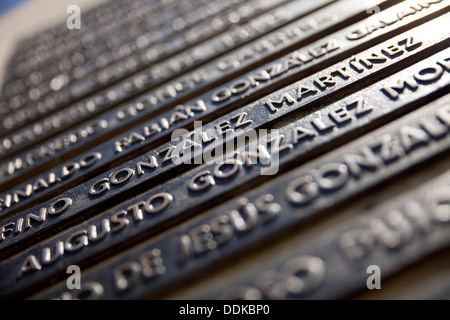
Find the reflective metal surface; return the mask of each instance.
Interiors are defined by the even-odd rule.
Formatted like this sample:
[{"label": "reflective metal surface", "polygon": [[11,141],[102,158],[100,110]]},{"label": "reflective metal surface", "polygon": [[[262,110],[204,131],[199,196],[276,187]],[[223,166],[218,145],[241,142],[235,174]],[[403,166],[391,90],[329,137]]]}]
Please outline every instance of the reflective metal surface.
[{"label": "reflective metal surface", "polygon": [[[5,75],[0,105],[0,297],[50,299],[295,299],[390,298],[443,299],[449,286],[424,273],[422,284],[397,289],[396,278],[413,277],[422,264],[447,265],[443,257],[449,249],[448,226],[450,215],[448,180],[450,113],[450,90],[449,9],[447,0],[363,1],[350,0],[334,1],[152,1],[134,0],[126,3],[112,0],[83,12],[83,28],[69,31],[56,26],[22,42]],[[82,289],[68,289],[66,269],[73,264],[82,269]],[[380,268],[386,292],[369,289],[367,269]]]}]

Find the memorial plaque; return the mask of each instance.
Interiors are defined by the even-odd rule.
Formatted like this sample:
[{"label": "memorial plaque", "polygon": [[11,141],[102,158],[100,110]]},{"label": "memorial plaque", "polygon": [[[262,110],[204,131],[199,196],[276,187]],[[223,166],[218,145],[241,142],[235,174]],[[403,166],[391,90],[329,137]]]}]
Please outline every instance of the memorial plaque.
[{"label": "memorial plaque", "polygon": [[[449,0],[279,0],[249,1],[235,0],[127,1],[107,0],[81,9],[81,28],[70,29],[68,18],[21,39],[2,74],[3,84],[0,97],[0,298],[9,299],[305,299],[387,298],[442,299],[448,295],[448,265],[450,206],[450,37]],[[68,266],[82,269],[81,288],[68,288]],[[371,280],[369,270],[382,272],[387,291],[377,290],[380,282]],[[418,272],[422,278],[413,285],[402,281]],[[420,267],[428,263],[441,272],[433,274]]]}]

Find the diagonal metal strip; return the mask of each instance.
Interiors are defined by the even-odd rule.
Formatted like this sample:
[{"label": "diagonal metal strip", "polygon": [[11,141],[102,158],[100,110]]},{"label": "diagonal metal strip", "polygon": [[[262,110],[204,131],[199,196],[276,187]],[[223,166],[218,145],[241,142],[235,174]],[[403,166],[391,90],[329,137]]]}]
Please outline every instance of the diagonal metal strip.
[{"label": "diagonal metal strip", "polygon": [[[243,188],[247,188],[261,184],[260,170],[264,166],[256,164],[249,165],[242,161],[235,161],[231,171],[216,165],[204,165],[180,177],[152,190],[77,226],[3,262],[0,266],[0,270],[19,270],[17,276],[4,272],[5,289],[23,290],[49,278],[56,279],[58,272],[62,272],[68,264],[86,265],[104,258],[122,248],[128,248],[131,244],[141,241],[188,216],[202,211],[205,203],[219,199],[223,200],[228,199],[227,193],[239,194]],[[388,78],[323,109],[313,113],[281,128],[281,134],[285,137],[282,146],[292,146],[279,155],[283,172],[305,159],[321,152],[328,147],[329,140],[345,142],[352,138],[401,114],[419,106],[428,99],[433,99],[437,93],[448,91],[449,75],[442,66],[448,60],[449,50],[447,49]],[[434,67],[442,72],[433,81],[429,80],[427,85],[415,87],[413,92],[394,98],[385,93],[412,75],[419,78],[423,71]],[[362,166],[361,170],[370,168],[368,175],[374,182],[366,181],[362,179],[350,182],[358,185],[347,192],[343,192],[342,198],[353,195],[353,192],[362,191],[389,174],[390,166],[383,168],[379,162],[367,163],[355,155],[352,161]],[[305,140],[305,132],[313,132],[314,120],[341,113],[345,108],[349,117],[344,123],[334,123],[334,131],[318,132],[310,135],[311,141]],[[94,227],[105,229],[105,219],[108,225],[120,225],[119,220],[128,220],[127,225],[123,224],[121,228],[112,228],[100,237],[86,234]],[[163,196],[168,198],[167,207],[154,210],[144,203],[161,200]],[[333,157],[339,162],[338,154],[353,154],[347,150],[355,147],[349,146],[318,161],[319,164]],[[55,251],[52,261],[40,260],[46,250],[53,250],[62,246],[59,254]],[[440,125],[441,134],[436,133],[438,145],[445,144],[446,126]],[[411,166],[422,158],[410,158],[409,154],[398,168]],[[217,183],[201,188],[196,188],[195,183],[199,184],[203,181],[209,181],[206,177],[214,178]],[[320,208],[334,205],[340,198],[336,200],[325,198],[320,204]],[[280,185],[287,186],[285,182],[268,182],[280,193],[283,189]],[[383,138],[387,135],[378,134],[374,137],[383,137],[382,143],[391,143]],[[380,175],[373,169],[375,165],[379,166]],[[440,102],[436,102],[432,107],[439,109]],[[287,218],[282,222],[288,225],[292,222]],[[169,238],[178,238],[178,234],[172,233]],[[237,151],[242,155],[246,149],[244,147]],[[315,203],[310,209],[314,211],[318,208]],[[389,131],[392,126],[379,129]],[[399,162],[387,163],[395,167]],[[272,146],[271,153],[273,157],[276,153]],[[190,255],[185,255],[184,261],[189,260]],[[423,151],[431,157],[433,152]],[[235,245],[245,249],[245,244]],[[256,231],[262,235],[266,230]],[[276,226],[280,217],[274,220]],[[174,248],[172,239],[169,244]],[[444,117],[445,111],[439,111]],[[367,137],[360,145],[366,143]],[[307,169],[296,169],[303,172]],[[297,131],[297,139],[293,136]],[[290,180],[293,174],[288,174]],[[226,212],[218,208],[221,213]]]},{"label": "diagonal metal strip", "polygon": [[[156,37],[154,46],[150,42],[150,51],[152,47],[159,48],[148,57],[146,52],[141,52],[117,61],[110,61],[98,70],[91,64],[85,71],[86,75],[80,79],[66,86],[62,86],[59,90],[53,91],[49,86],[46,90],[47,94],[41,93],[43,101],[33,101],[29,99],[27,104],[11,115],[11,117],[7,116],[3,124],[4,129],[13,130],[21,127],[31,121],[39,118],[46,114],[52,113],[88,95],[115,84],[119,80],[126,76],[132,75],[144,68],[147,74],[151,74],[151,80],[147,84],[148,88],[168,79],[166,74],[160,75],[155,73],[153,69],[161,69],[174,61],[185,62],[179,57],[191,55],[193,59],[200,58],[198,52],[192,53],[192,46],[198,44],[203,47],[202,42],[209,39],[213,34],[223,32],[236,23],[227,18],[243,6],[247,6],[250,11],[247,17],[241,17],[237,23],[242,23],[253,16],[257,16],[286,1],[287,0],[276,0],[250,1],[246,4],[242,4],[244,0],[228,1],[215,1],[216,6],[221,4],[221,10],[213,16],[208,17],[183,31],[175,34],[171,41],[165,41],[170,34],[170,30],[159,29]],[[179,72],[189,70],[190,66],[189,62],[176,70],[166,69],[172,71],[171,76]],[[220,18],[223,22],[219,28],[210,28],[214,21]],[[197,34],[196,30],[204,30],[203,33]],[[39,109],[34,108],[37,103]]]},{"label": "diagonal metal strip", "polygon": [[[6,179],[11,185],[31,175],[36,175],[36,170],[58,164],[57,160],[50,155],[58,155],[58,159],[66,160],[76,155],[78,151],[90,148],[101,142],[132,128],[162,113],[166,116],[174,112],[178,104],[183,103],[188,99],[187,105],[197,103],[195,97],[207,90],[208,94],[204,94],[204,100],[208,95],[212,96],[215,87],[261,65],[263,63],[314,41],[322,35],[330,33],[334,26],[341,23],[345,26],[363,18],[367,15],[360,4],[359,10],[338,12],[344,22],[336,22],[331,14],[335,14],[337,10],[320,10],[321,14],[325,11],[330,19],[320,23],[322,15],[317,14],[313,15],[315,28],[294,35],[292,39],[285,39],[276,45],[271,44],[280,41],[277,37],[279,32],[274,32],[260,40],[252,42],[242,48],[233,50],[230,54],[232,59],[240,60],[243,53],[246,58],[242,65],[221,70],[219,66],[223,61],[219,58],[202,67],[194,69],[187,75],[180,76],[170,83],[161,85],[154,90],[141,95],[125,104],[120,97],[143,91],[149,74],[144,73],[134,79],[117,85],[97,95],[75,105],[70,117],[64,117],[48,118],[44,123],[67,121],[72,118],[77,119],[73,114],[80,108],[90,117],[106,110],[112,106],[116,106],[103,116],[97,116],[95,120],[83,125],[79,125],[72,130],[65,130],[65,126],[61,125],[59,129],[65,131],[47,142],[41,143],[26,152],[22,152],[14,157],[0,164],[0,176]],[[36,131],[45,135],[47,130],[52,131],[43,123],[37,127],[46,129],[35,130],[30,128],[19,135],[3,139],[0,145],[7,145],[11,148],[20,147],[20,140],[31,143],[40,138]],[[205,43],[205,47],[194,51],[209,56],[208,52],[218,50],[217,46]],[[283,29],[282,35],[292,32],[292,24]],[[249,52],[253,52],[254,57],[248,58]],[[60,147],[61,141],[65,142],[66,146]],[[22,161],[21,165],[15,165],[17,161]],[[13,140],[19,145],[14,147]],[[309,28],[305,25],[299,28]],[[274,48],[264,48],[270,45]],[[214,104],[220,107],[224,104]],[[305,14],[310,12],[301,10]],[[94,129],[88,130],[89,126]],[[127,110],[131,108],[136,110]]]},{"label": "diagonal metal strip", "polygon": [[[145,136],[145,141],[137,144],[128,144],[121,153],[117,153],[109,143],[105,143],[95,149],[76,157],[71,163],[48,171],[41,175],[24,183],[17,189],[20,195],[16,196],[9,193],[5,194],[0,197],[0,204],[3,210],[3,218],[19,210],[21,204],[30,204],[36,201],[42,201],[57,193],[67,189],[84,180],[112,166],[127,160],[136,155],[149,150],[153,147],[169,138],[169,133],[162,129],[162,132],[152,132],[151,136]],[[179,118],[175,124],[170,125],[170,129],[178,128],[186,124],[192,123],[191,120],[201,119],[209,121],[218,111],[211,107],[205,97],[205,103],[209,106],[205,112],[195,113],[193,117],[186,120]],[[154,122],[145,124],[127,133],[122,139],[128,139],[128,136],[139,135],[139,136],[153,125],[158,125],[159,121],[168,121],[177,111],[171,111],[163,114],[157,118]],[[60,172],[67,171],[65,166],[78,164],[85,158],[94,159],[89,166],[81,166],[80,170],[70,170],[70,176],[62,176]],[[38,179],[43,179],[46,186],[35,192],[33,186],[37,183]],[[236,101],[232,107],[238,107],[236,103],[243,104],[248,98],[241,100],[234,97],[230,100]],[[228,109],[229,106],[226,101],[220,111],[222,113]],[[14,180],[15,174],[20,174],[20,170],[6,181]],[[194,99],[192,103],[193,108],[197,103]],[[43,169],[38,166],[36,170]],[[25,194],[24,199],[20,197]],[[12,200],[15,198],[19,198],[19,200]],[[263,86],[262,82],[259,87]],[[384,31],[388,31],[385,27]]]},{"label": "diagonal metal strip", "polygon": [[[305,88],[313,88],[317,79],[328,77],[336,70],[347,68],[352,59],[348,59],[270,95],[261,100],[237,110],[214,122],[203,126],[202,130],[210,140],[199,153],[189,154],[176,159],[176,150],[181,151],[182,143],[172,142],[158,148],[148,155],[134,159],[96,178],[90,180],[42,204],[37,208],[20,213],[13,219],[8,219],[1,224],[4,231],[1,236],[0,248],[3,259],[9,255],[35,242],[34,236],[48,234],[75,224],[93,214],[98,214],[100,210],[105,209],[147,190],[152,186],[167,178],[198,165],[191,160],[200,155],[210,154],[213,149],[244,135],[248,130],[270,126],[300,111],[305,111],[321,103],[331,103],[339,96],[342,90],[350,88],[355,91],[371,82],[384,78],[386,70],[394,72],[402,68],[405,64],[420,60],[439,48],[439,42],[444,46],[448,41],[448,34],[440,35],[435,31],[436,39],[430,39],[420,42],[416,36],[421,32],[428,32],[435,29],[441,20],[437,19],[430,23],[393,38],[360,54],[361,58],[370,56],[375,52],[381,52],[393,46],[397,46],[395,57],[384,57],[383,63],[375,64],[364,73],[352,72],[345,75],[353,75],[346,77],[333,77],[334,85],[303,97],[297,97],[298,103],[289,103],[287,107],[282,103],[275,110],[266,103],[272,99],[277,100],[288,92],[293,98]],[[30,214],[37,215],[37,224],[22,225]],[[235,124],[236,131],[231,130],[230,134],[222,135],[221,130]],[[136,167],[140,162],[148,165],[142,168]],[[441,65],[445,68],[447,63],[443,59]],[[443,21],[449,19],[447,15],[442,17]],[[399,47],[400,43],[404,43],[405,49]],[[57,210],[58,214],[50,213]],[[243,125],[239,129],[239,122]],[[167,159],[171,154],[172,158]]]},{"label": "diagonal metal strip", "polygon": [[[31,119],[19,130],[10,130],[4,140],[14,141],[14,144],[6,148],[0,149],[1,157],[8,157],[39,142],[44,141],[95,115],[105,111],[118,104],[123,103],[140,93],[147,91],[153,88],[161,90],[162,85],[174,78],[180,79],[180,75],[189,70],[194,71],[196,67],[230,50],[227,46],[217,44],[224,35],[218,34],[197,46],[169,59],[164,60],[157,64],[153,64],[151,68],[118,83],[83,100],[72,103],[63,108],[48,113],[41,116],[39,121],[35,122]],[[290,20],[302,17],[330,3],[330,0],[322,0],[305,5],[304,0],[298,0],[293,2],[289,2],[283,6],[274,8],[267,13],[277,18],[273,24],[262,27],[254,32],[254,36],[235,41],[233,48],[243,45],[252,39],[257,38],[274,28],[282,26]],[[255,14],[255,18],[239,27],[248,28],[259,22],[264,21],[262,16]],[[81,110],[79,116],[71,120],[66,119],[66,114],[76,114],[77,109],[83,110],[84,106],[84,115]],[[12,122],[17,118],[23,118],[11,113],[3,120]],[[59,126],[48,126],[50,120],[62,122]],[[190,61],[184,67],[180,62],[183,58]],[[39,126],[46,129],[38,134],[36,128]],[[293,16],[291,17],[281,11],[283,8]],[[32,112],[37,116],[39,109],[34,108]],[[225,35],[230,34],[235,30],[226,31]],[[181,36],[182,41],[186,40]],[[255,13],[260,12],[255,9]]]},{"label": "diagonal metal strip", "polygon": [[[202,274],[209,267],[218,267],[224,261],[243,251],[247,252],[270,242],[275,235],[285,233],[343,202],[347,202],[356,197],[415,169],[420,164],[424,164],[440,155],[447,159],[450,146],[450,96],[447,95],[423,107],[306,165],[296,169],[208,212],[194,221],[188,222],[153,240],[148,240],[88,270],[83,275],[84,286],[83,295],[91,298],[124,299],[143,297],[156,298],[158,293],[180,284],[198,274]],[[414,221],[414,226],[424,231],[429,226],[427,238],[414,241],[411,255],[409,250],[398,254],[395,259],[376,259],[389,272],[393,272],[406,264],[410,264],[425,255],[448,246],[450,240],[448,230],[448,213],[439,209],[448,206],[448,179],[444,179],[444,184],[438,183],[437,192],[433,192],[431,198],[427,198],[429,207]],[[340,243],[346,257],[357,259],[350,269],[342,254],[338,258],[336,268],[331,270],[333,276],[327,277],[327,286],[313,293],[312,297],[327,297],[333,295],[348,278],[344,276],[350,273],[355,277],[348,284],[349,292],[359,286],[362,276],[358,256],[367,252],[362,249],[352,250],[351,237],[347,237]],[[407,240],[408,232],[401,233],[398,243],[392,240],[380,221],[376,220],[377,236],[385,240],[387,246],[400,247]],[[80,291],[67,292],[64,281],[39,297],[51,298],[79,296]],[[45,266],[40,270],[31,271],[37,267],[32,262],[39,254],[35,250],[36,257],[28,256],[21,271],[29,274],[28,280],[40,273],[41,278],[45,273]],[[337,250],[333,236],[331,243],[310,243],[315,249],[308,252],[320,257],[323,253]],[[17,269],[18,265],[11,261],[8,270]],[[345,227],[359,226],[360,220],[356,219],[354,224]],[[374,261],[370,257],[361,263],[366,267],[365,263]],[[385,214],[384,210],[374,214],[378,217]],[[343,277],[336,276],[335,272],[344,272]],[[18,284],[10,279],[9,286]],[[389,254],[376,251],[384,257]],[[409,218],[414,218],[412,210]],[[77,241],[82,241],[79,233]],[[418,201],[425,198],[417,197]]]},{"label": "diagonal metal strip", "polygon": [[[450,200],[450,173],[448,171],[436,178],[371,209],[358,212],[356,217],[352,217],[312,238],[307,243],[301,244],[301,249],[289,250],[266,262],[264,267],[259,267],[244,276],[240,276],[232,282],[228,281],[222,288],[192,299],[244,299],[250,297],[264,299],[341,299],[355,292],[367,290],[368,266],[376,266],[381,270],[383,281],[399,272],[407,266],[439,250],[450,248],[450,235],[448,231],[448,215],[446,219],[439,213]],[[300,275],[298,280],[303,281],[305,286],[289,290],[288,279],[296,274]],[[444,285],[445,277],[441,277],[438,281]],[[280,290],[272,290],[275,286]]]}]

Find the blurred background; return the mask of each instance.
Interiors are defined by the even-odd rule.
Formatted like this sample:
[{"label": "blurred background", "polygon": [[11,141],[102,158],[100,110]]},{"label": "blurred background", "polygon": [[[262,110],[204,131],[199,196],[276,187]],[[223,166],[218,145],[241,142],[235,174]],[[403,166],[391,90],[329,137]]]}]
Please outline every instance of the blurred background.
[{"label": "blurred background", "polygon": [[66,12],[68,5],[76,5],[80,6],[82,12],[100,3],[107,2],[104,0],[0,0],[0,81],[0,89],[3,85],[4,77],[4,71],[9,59],[13,53],[18,41],[22,38],[38,32],[58,23],[65,25],[68,15]]},{"label": "blurred background", "polygon": [[11,9],[22,3],[26,1],[27,0],[2,0],[0,3],[0,15],[2,15]]}]

